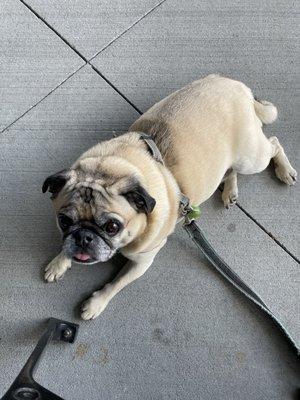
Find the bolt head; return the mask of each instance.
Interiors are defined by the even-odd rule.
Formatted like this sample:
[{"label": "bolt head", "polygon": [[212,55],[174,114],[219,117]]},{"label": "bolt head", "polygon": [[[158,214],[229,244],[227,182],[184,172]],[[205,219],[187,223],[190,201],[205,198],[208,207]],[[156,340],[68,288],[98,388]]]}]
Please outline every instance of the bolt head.
[{"label": "bolt head", "polygon": [[72,337],[73,333],[71,329],[70,328],[66,328],[63,332],[63,337],[67,339],[70,339],[68,338]]}]

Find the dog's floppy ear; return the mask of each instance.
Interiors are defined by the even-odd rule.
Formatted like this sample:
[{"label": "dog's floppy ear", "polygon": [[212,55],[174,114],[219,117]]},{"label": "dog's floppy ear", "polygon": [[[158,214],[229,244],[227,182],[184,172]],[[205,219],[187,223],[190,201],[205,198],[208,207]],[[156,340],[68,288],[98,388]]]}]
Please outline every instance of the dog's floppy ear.
[{"label": "dog's floppy ear", "polygon": [[140,213],[150,214],[153,210],[156,204],[156,202],[154,198],[149,195],[149,194],[140,184],[136,183],[136,184],[122,193],[122,194],[137,212]]},{"label": "dog's floppy ear", "polygon": [[46,178],[46,179],[43,184],[42,188],[42,192],[44,193],[48,190],[52,194],[51,198],[55,198],[60,191],[66,183],[68,179],[68,177],[67,170],[62,170]]}]

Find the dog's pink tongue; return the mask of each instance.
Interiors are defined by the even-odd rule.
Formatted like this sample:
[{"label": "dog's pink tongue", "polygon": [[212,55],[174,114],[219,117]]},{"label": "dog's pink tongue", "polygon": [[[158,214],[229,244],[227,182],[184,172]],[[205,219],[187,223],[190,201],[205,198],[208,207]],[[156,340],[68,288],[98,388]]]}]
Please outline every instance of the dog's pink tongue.
[{"label": "dog's pink tongue", "polygon": [[75,258],[82,261],[86,261],[91,258],[90,257],[88,254],[82,253],[77,253],[76,255],[75,253]]}]

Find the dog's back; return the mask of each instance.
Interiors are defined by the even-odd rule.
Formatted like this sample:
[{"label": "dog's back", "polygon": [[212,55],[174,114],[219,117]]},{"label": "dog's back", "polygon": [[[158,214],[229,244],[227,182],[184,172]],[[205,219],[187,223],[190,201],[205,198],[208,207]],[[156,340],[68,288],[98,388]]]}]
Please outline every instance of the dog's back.
[{"label": "dog's back", "polygon": [[152,135],[163,154],[167,164],[181,188],[195,203],[200,203],[210,197],[220,183],[227,170],[232,167],[236,160],[240,156],[237,152],[242,136],[252,134],[260,124],[254,109],[254,99],[250,89],[240,82],[217,75],[210,75],[205,78],[198,80],[175,92],[153,106],[131,126],[130,131],[142,131]]}]

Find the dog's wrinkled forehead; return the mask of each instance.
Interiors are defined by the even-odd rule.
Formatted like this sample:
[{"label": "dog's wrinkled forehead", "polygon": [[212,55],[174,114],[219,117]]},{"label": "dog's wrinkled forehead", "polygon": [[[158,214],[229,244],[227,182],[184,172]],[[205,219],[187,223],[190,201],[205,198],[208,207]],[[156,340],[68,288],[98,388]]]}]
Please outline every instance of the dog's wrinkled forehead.
[{"label": "dog's wrinkled forehead", "polygon": [[68,204],[76,209],[81,219],[91,219],[93,215],[97,214],[100,212],[104,211],[111,212],[115,207],[116,198],[118,195],[118,190],[114,187],[118,186],[112,178],[108,179],[106,176],[104,179],[100,175],[98,178],[89,176],[81,176],[73,184],[66,187],[64,199],[64,205]]},{"label": "dog's wrinkled forehead", "polygon": [[122,215],[129,207],[124,198],[119,196],[119,190],[125,185],[128,178],[121,179],[120,183],[120,178],[103,176],[99,173],[93,175],[80,172],[77,176],[68,182],[65,187],[55,200],[57,212],[65,213],[72,217],[73,220],[91,220],[98,219],[103,212],[109,213],[116,212]]},{"label": "dog's wrinkled forehead", "polygon": [[107,199],[107,188],[113,185],[120,177],[114,177],[104,172],[86,170],[77,165],[77,168],[68,171],[64,186],[62,191],[58,194],[66,198],[66,200],[74,202],[81,203],[85,205],[94,204],[99,197],[103,197]]},{"label": "dog's wrinkled forehead", "polygon": [[142,179],[138,170],[133,168],[132,166],[128,167],[128,163],[121,160],[110,160],[111,164],[110,169],[97,164],[95,160],[88,159],[77,163],[69,170],[64,170],[50,176],[45,181],[42,188],[43,192],[49,191],[52,195],[53,204],[56,212],[59,212],[67,207],[71,206],[76,209],[79,219],[91,219],[100,212],[113,213],[130,217],[134,212],[147,214],[151,213],[155,205],[155,201],[144,188],[142,184]]},{"label": "dog's wrinkled forehead", "polygon": [[78,187],[73,190],[68,197],[68,204],[69,212],[76,213],[76,217],[80,219],[89,220],[93,219],[93,211],[94,213],[96,208],[96,204],[95,197],[96,193],[94,189],[90,187],[82,186],[84,187]]}]

